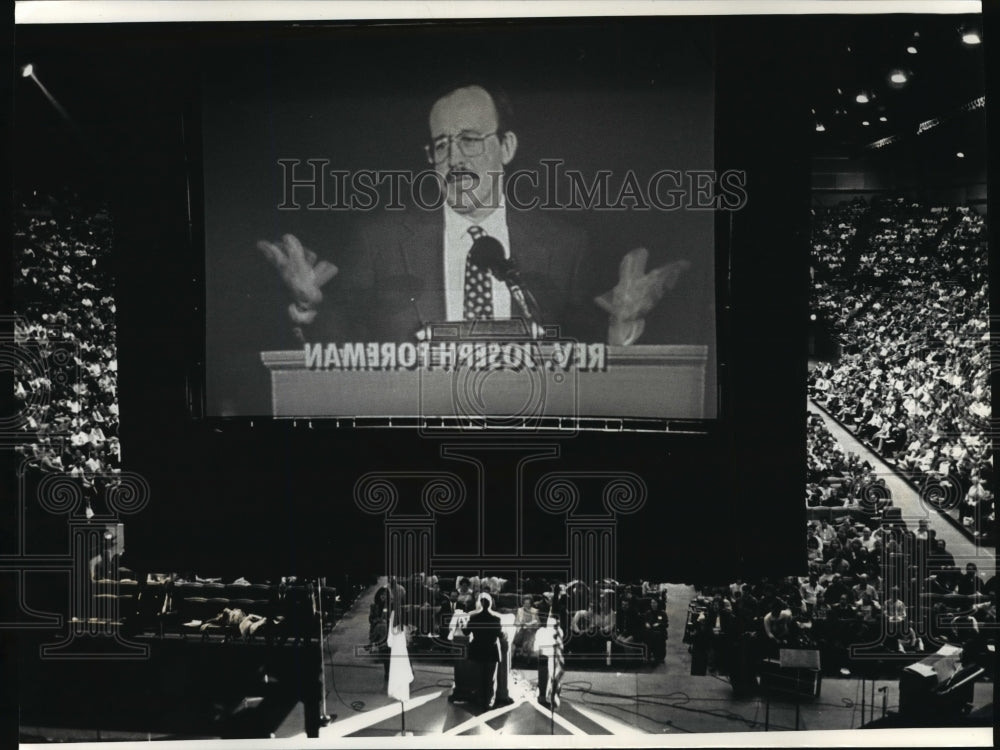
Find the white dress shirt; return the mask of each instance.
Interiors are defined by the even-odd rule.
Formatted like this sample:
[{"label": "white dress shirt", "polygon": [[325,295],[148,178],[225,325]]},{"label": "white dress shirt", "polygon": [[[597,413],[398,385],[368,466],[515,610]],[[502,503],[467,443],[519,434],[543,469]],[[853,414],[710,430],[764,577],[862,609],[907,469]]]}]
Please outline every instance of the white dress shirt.
[{"label": "white dress shirt", "polygon": [[[448,321],[463,321],[465,271],[466,261],[473,239],[468,230],[474,226],[478,226],[504,246],[505,257],[510,258],[509,235],[506,219],[505,202],[501,199],[499,207],[480,222],[472,221],[454,211],[449,205],[444,204],[444,266],[446,317]],[[511,315],[511,298],[507,285],[493,277],[492,287],[494,319],[508,319]]]}]

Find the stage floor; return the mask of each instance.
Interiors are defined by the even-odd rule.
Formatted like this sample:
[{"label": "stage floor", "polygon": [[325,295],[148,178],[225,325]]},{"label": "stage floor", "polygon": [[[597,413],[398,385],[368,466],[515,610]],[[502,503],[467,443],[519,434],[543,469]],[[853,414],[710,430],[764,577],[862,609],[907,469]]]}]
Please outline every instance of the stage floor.
[{"label": "stage floor", "polygon": [[[688,604],[696,594],[691,586],[673,583],[668,590],[667,612],[670,624],[666,660],[662,665],[626,665],[621,668],[580,670],[569,665],[563,680],[562,705],[553,716],[535,701],[535,670],[513,669],[511,692],[516,704],[477,716],[474,707],[447,701],[454,680],[452,667],[414,661],[411,700],[405,707],[405,730],[413,735],[460,734],[544,734],[607,735],[766,731],[793,730],[797,722],[795,701],[773,697],[769,702],[762,696],[735,698],[727,677],[690,675],[690,654],[682,639]],[[327,712],[337,718],[321,730],[320,738],[382,736],[395,736],[404,729],[400,705],[385,694],[383,668],[357,647],[367,643],[369,593],[360,598],[330,634],[326,656]],[[890,713],[898,709],[898,678],[863,682],[855,677],[824,677],[820,697],[799,703],[798,727],[803,730],[854,729],[882,716],[882,688],[886,689],[886,708]],[[275,734],[279,737],[304,737],[303,713],[299,704]],[[993,683],[981,682],[976,685],[975,707],[992,702]],[[877,705],[870,705],[873,691]],[[866,697],[862,708],[862,689]]]},{"label": "stage floor", "polygon": [[[449,702],[455,670],[439,654],[425,662],[414,652],[411,700],[405,705],[405,731],[416,736],[455,735],[648,735],[792,730],[796,725],[795,701],[757,695],[737,698],[724,675],[691,676],[691,656],[681,638],[688,604],[696,594],[690,585],[669,585],[667,609],[670,625],[665,663],[656,666],[620,661],[608,668],[600,659],[585,666],[569,661],[562,685],[562,704],[555,714],[536,703],[534,669],[513,669],[510,690],[514,705],[478,715],[473,705]],[[182,709],[181,701],[157,704],[160,722],[125,721],[118,710],[116,723],[79,715],[87,709],[79,696],[58,710],[36,712],[21,725],[21,740],[27,742],[214,738],[219,736],[305,738],[305,722],[302,702],[266,699],[269,685],[281,687],[281,680],[268,682],[262,673],[258,692],[229,705],[201,705],[192,696],[189,715],[167,716]],[[336,718],[320,730],[321,739],[394,736],[403,731],[402,704],[387,697],[382,665],[367,654],[369,604],[375,590],[370,590],[357,601],[327,636],[324,652],[326,712]],[[856,676],[824,676],[820,697],[800,702],[797,727],[804,730],[853,730],[883,717],[882,693],[889,716],[898,709],[898,676],[864,682]],[[39,683],[37,695],[21,695],[22,700],[44,703],[52,698],[52,684],[71,691],[88,681],[71,677],[87,663],[47,663],[53,682]],[[993,683],[980,680],[975,686],[974,708],[993,705]],[[183,683],[184,674],[176,669],[177,690],[187,695],[192,687]],[[216,711],[220,717],[213,723],[203,715]],[[156,673],[167,676],[166,665]]]}]

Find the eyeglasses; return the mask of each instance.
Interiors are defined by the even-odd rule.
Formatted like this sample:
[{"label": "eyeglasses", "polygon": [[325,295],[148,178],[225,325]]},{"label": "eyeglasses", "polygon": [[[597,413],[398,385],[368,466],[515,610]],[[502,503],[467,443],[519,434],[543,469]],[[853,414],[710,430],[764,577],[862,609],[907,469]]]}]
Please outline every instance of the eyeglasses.
[{"label": "eyeglasses", "polygon": [[448,159],[452,142],[456,144],[464,157],[475,157],[483,154],[485,150],[485,140],[493,136],[497,136],[499,132],[495,131],[484,135],[478,136],[466,134],[460,134],[453,136],[443,136],[424,146],[428,161],[432,164],[440,164]]}]

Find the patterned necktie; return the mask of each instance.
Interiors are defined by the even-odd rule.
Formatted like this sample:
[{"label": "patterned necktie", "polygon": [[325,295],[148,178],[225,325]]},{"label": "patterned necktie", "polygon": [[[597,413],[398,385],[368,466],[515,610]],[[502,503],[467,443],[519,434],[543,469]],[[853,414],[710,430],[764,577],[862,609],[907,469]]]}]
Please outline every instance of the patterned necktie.
[{"label": "patterned necktie", "polygon": [[[467,256],[465,271],[463,314],[463,320],[470,321],[479,319],[492,320],[494,313],[493,306],[492,279],[488,269],[480,267]],[[471,226],[468,231],[474,241],[487,234],[480,226]]]}]

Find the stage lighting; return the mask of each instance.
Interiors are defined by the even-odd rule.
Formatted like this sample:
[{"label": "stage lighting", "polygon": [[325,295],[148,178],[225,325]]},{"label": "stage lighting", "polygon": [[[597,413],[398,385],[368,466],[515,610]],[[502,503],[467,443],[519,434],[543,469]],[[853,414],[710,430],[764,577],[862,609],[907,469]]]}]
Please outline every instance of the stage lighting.
[{"label": "stage lighting", "polygon": [[810,320],[812,321],[816,321],[817,319],[817,317],[815,313],[814,313],[810,315]]},{"label": "stage lighting", "polygon": [[907,53],[912,54],[917,54],[918,50],[915,46],[908,46],[906,49]]},{"label": "stage lighting", "polygon": [[905,84],[908,80],[906,73],[901,70],[895,70],[890,73],[889,79],[891,83],[900,85]]},{"label": "stage lighting", "polygon": [[864,92],[860,92],[856,97],[856,102],[862,104],[868,103],[869,99],[868,95]]},{"label": "stage lighting", "polygon": [[817,123],[815,128],[816,132],[824,132],[825,130],[825,126],[821,123]]},{"label": "stage lighting", "polygon": [[22,77],[29,77],[33,75],[33,65],[29,63],[23,66],[21,70]]},{"label": "stage lighting", "polygon": [[862,120],[862,125],[866,127],[870,125],[870,123],[868,120],[864,120],[863,122]]},{"label": "stage lighting", "polygon": [[982,41],[978,32],[974,30],[964,31],[962,38],[963,43],[970,46],[979,45]]},{"label": "stage lighting", "polygon": [[880,116],[879,119],[880,122],[887,122],[887,117],[883,116]]},{"label": "stage lighting", "polygon": [[964,158],[965,156],[963,152],[960,151],[956,153],[957,158]]}]

